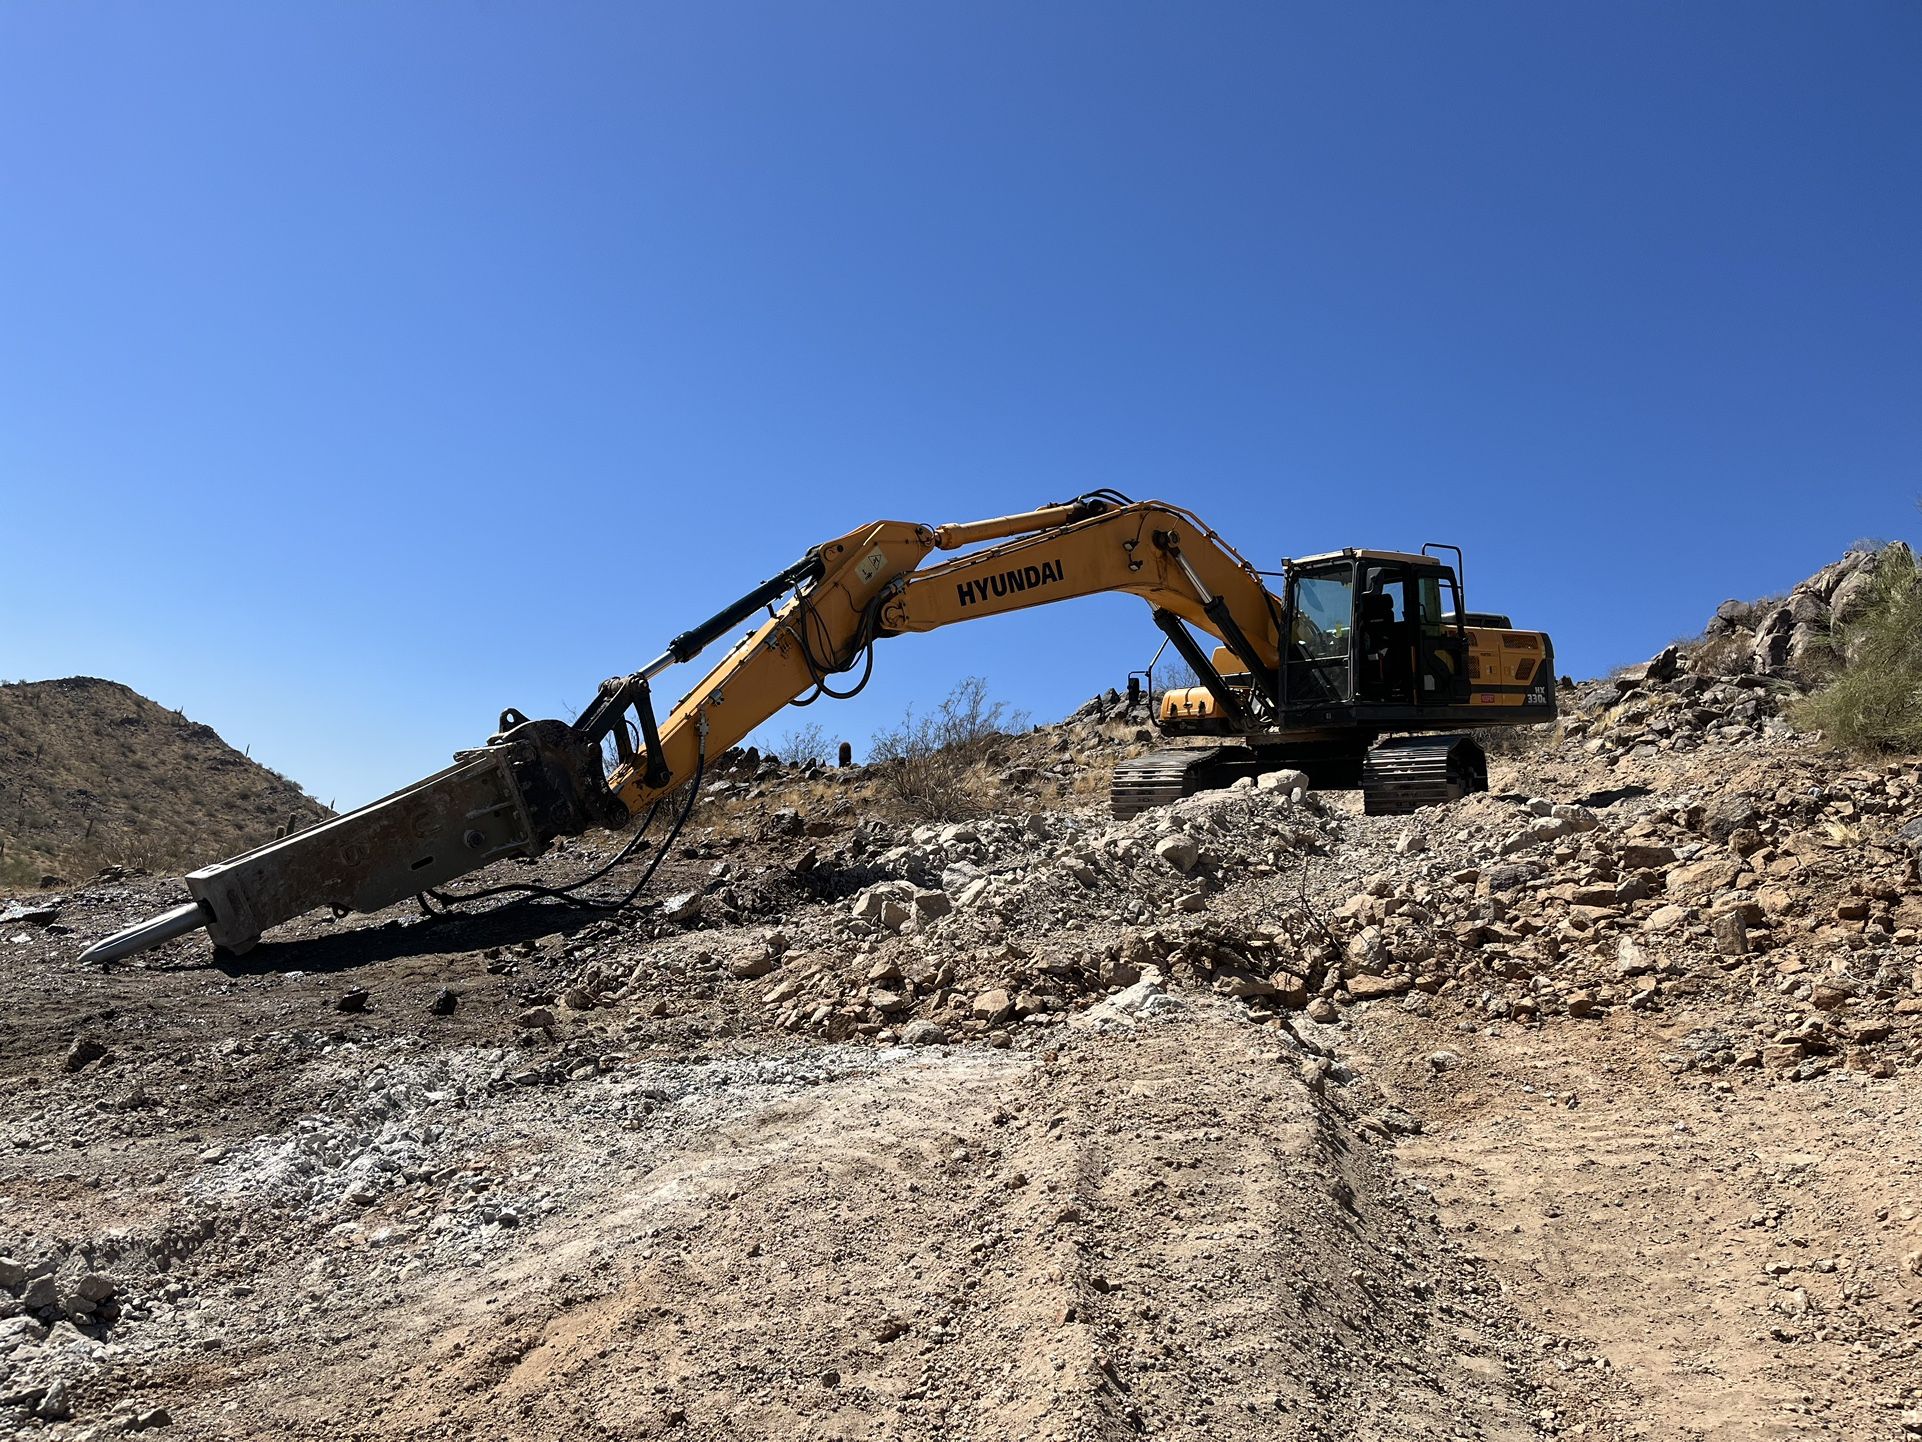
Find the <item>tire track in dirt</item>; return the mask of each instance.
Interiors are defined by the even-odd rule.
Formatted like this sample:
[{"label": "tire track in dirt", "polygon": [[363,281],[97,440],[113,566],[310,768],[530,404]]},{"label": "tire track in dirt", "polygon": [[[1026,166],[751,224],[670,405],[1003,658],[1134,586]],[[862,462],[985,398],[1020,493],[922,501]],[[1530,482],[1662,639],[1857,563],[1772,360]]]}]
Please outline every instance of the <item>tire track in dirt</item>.
[{"label": "tire track in dirt", "polygon": [[[1534,1438],[1535,1385],[1513,1316],[1484,1275],[1448,1249],[1420,1192],[1396,1182],[1374,1144],[1305,1080],[1296,1044],[1206,1001],[1185,1017],[1124,1032],[1070,1035],[1041,1054],[946,1051],[833,1079],[705,1126],[685,1127],[637,1173],[616,1165],[490,1268],[421,1277],[328,1317],[301,1346],[285,1335],[253,1357],[228,1357],[226,1386],[180,1418],[182,1435],[323,1437],[772,1437],[946,1439],[1050,1438],[1089,1442],[1141,1435],[1301,1439]],[[573,1137],[524,1132],[519,1148],[592,1149],[593,1133],[577,1119]],[[385,1357],[389,1381],[368,1394]]]}]

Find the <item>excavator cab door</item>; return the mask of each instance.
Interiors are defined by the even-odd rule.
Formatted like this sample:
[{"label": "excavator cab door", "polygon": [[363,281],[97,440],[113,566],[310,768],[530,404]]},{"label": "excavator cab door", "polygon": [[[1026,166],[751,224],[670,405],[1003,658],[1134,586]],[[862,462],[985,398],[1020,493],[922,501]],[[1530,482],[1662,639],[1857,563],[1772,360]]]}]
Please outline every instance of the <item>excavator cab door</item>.
[{"label": "excavator cab door", "polygon": [[1460,586],[1455,572],[1444,567],[1421,575],[1418,580],[1419,600],[1418,666],[1422,675],[1420,704],[1454,706],[1468,705],[1471,698],[1471,681],[1467,664],[1468,646]]},{"label": "excavator cab door", "polygon": [[1413,706],[1418,695],[1415,611],[1417,599],[1404,566],[1369,558],[1360,567],[1360,583],[1355,600],[1356,672],[1356,700],[1361,703]]},{"label": "excavator cab door", "polygon": [[1427,566],[1372,558],[1362,563],[1355,624],[1357,655],[1356,699],[1361,702],[1419,707],[1464,705],[1469,695],[1465,633],[1460,623],[1446,618],[1460,615],[1459,589],[1453,573],[1441,565]]}]

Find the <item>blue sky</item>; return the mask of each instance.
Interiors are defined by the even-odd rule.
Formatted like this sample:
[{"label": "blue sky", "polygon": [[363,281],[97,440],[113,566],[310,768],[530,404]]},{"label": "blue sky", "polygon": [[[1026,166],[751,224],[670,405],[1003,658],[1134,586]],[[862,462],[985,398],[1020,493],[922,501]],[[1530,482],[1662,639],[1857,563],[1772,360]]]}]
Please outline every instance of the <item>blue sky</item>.
[{"label": "blue sky", "polygon": [[[920,4],[18,4],[0,7],[0,678],[108,675],[200,720],[343,807],[404,783],[485,736],[501,706],[559,714],[815,542],[877,515],[936,523],[1016,510],[1101,485],[1190,506],[1261,564],[1342,545],[1463,544],[1472,603],[1551,630],[1564,671],[1591,675],[1695,629],[1722,598],[1784,589],[1863,536],[1914,536],[1922,475],[1922,8],[1912,4]],[[812,719],[856,741],[970,673],[1045,720],[1141,665],[1159,640],[1140,602],[1101,598],[883,644],[871,689],[855,702],[774,718],[769,733]]]}]

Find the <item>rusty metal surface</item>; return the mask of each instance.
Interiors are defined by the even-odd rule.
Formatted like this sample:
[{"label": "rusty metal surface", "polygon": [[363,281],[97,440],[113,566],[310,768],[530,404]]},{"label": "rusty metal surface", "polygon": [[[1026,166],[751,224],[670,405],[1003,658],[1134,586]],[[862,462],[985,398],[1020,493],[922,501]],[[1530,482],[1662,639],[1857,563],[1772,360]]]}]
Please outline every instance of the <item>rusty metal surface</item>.
[{"label": "rusty metal surface", "polygon": [[264,930],[324,905],[343,911],[371,912],[452,880],[508,855],[534,855],[543,845],[533,831],[510,770],[508,748],[489,748],[465,754],[455,765],[388,797],[186,876],[189,892],[209,913],[208,932],[215,943],[237,953],[251,947]]}]

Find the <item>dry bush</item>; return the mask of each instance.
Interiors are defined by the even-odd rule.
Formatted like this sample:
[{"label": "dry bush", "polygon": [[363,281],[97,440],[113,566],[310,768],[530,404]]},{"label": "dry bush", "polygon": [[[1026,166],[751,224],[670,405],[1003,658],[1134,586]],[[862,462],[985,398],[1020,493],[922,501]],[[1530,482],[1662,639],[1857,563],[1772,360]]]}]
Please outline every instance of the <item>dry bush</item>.
[{"label": "dry bush", "polygon": [[1536,724],[1480,727],[1467,732],[1468,736],[1480,745],[1488,757],[1519,757],[1539,751],[1556,740],[1561,732],[1558,721]]},{"label": "dry bush", "polygon": [[1753,631],[1745,628],[1705,638],[1693,643],[1688,656],[1688,668],[1698,674],[1713,676],[1725,676],[1743,673],[1750,669],[1755,639]]},{"label": "dry bush", "polygon": [[838,742],[833,740],[819,723],[807,722],[784,731],[774,744],[773,751],[782,761],[803,766],[811,764],[826,766],[838,749]]},{"label": "dry bush", "polygon": [[1158,705],[1160,698],[1168,692],[1194,688],[1201,684],[1199,676],[1186,661],[1178,657],[1155,667],[1152,679],[1151,700]]},{"label": "dry bush", "polygon": [[49,874],[60,874],[60,868],[52,856],[40,852],[28,851],[7,845],[0,853],[0,890],[29,890],[37,887],[40,877]]},{"label": "dry bush", "polygon": [[1009,710],[1005,702],[989,700],[986,680],[971,676],[961,681],[933,712],[918,717],[910,706],[899,725],[877,731],[872,738],[868,761],[883,797],[900,813],[919,820],[954,819],[986,810],[994,790],[991,762],[1010,732],[1027,726],[1026,714]]},{"label": "dry bush", "polygon": [[1837,633],[1840,673],[1828,685],[1797,703],[1790,717],[1802,729],[1820,729],[1833,745],[1860,756],[1911,754],[1922,750],[1922,577],[1908,548],[1894,545],[1880,552],[1875,563],[1873,595],[1864,614]]}]

